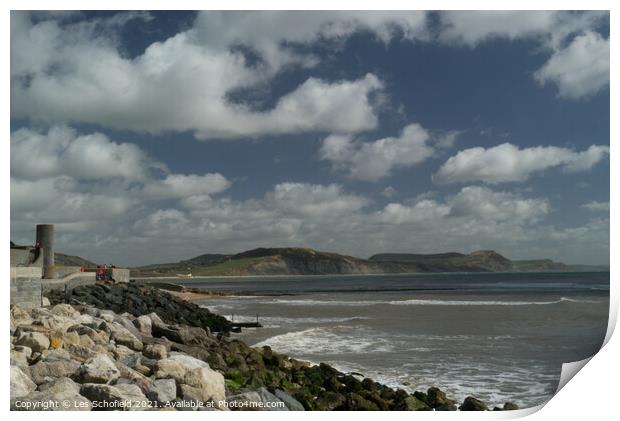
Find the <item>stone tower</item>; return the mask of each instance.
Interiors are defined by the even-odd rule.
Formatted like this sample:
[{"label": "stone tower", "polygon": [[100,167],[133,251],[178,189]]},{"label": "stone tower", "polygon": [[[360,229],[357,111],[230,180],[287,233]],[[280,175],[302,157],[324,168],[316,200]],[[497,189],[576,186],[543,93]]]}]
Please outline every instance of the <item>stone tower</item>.
[{"label": "stone tower", "polygon": [[36,227],[36,241],[41,245],[43,254],[43,278],[54,278],[54,249],[53,245],[54,235],[54,224],[38,224]]}]

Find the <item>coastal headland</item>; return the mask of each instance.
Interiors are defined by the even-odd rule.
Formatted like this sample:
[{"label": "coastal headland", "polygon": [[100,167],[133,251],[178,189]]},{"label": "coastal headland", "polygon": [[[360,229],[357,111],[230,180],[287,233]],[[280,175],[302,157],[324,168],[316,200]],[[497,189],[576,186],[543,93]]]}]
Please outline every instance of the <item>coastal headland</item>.
[{"label": "coastal headland", "polygon": [[304,248],[259,248],[231,255],[223,254],[204,254],[190,259],[177,262],[156,264],[131,268],[133,277],[170,278],[217,276],[233,276],[324,275],[414,273],[460,272],[534,272],[547,271],[552,272],[609,270],[608,268],[583,265],[570,265],[546,259],[520,260],[511,260],[492,250],[481,250],[465,254],[456,252],[432,254],[390,253],[376,254],[367,259]]}]

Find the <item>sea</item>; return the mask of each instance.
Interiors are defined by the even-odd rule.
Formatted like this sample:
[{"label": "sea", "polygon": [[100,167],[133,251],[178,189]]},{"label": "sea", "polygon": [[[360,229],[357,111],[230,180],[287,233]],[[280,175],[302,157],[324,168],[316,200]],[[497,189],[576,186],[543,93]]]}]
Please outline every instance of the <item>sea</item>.
[{"label": "sea", "polygon": [[270,346],[273,350],[313,363],[325,362],[344,372],[359,373],[387,385],[412,392],[436,386],[460,402],[467,396],[474,396],[493,406],[509,401],[523,408],[544,403],[552,397],[558,386],[562,363],[582,360],[595,354],[601,347],[606,333],[609,313],[609,272],[581,273],[477,273],[317,276],[214,278],[197,278],[180,281],[183,285],[210,290],[254,294],[204,300],[197,303],[236,322],[259,320],[263,327],[232,334],[252,346]]}]

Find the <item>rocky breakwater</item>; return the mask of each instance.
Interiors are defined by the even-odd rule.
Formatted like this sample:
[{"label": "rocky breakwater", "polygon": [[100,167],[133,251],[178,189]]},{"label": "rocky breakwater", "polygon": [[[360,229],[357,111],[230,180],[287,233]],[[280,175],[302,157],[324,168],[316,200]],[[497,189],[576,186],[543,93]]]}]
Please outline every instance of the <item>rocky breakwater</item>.
[{"label": "rocky breakwater", "polygon": [[195,304],[182,299],[158,288],[142,284],[131,283],[121,283],[117,284],[101,282],[94,285],[84,285],[71,289],[68,295],[64,291],[56,290],[48,292],[47,296],[52,304],[68,303],[82,305],[90,305],[100,309],[105,309],[120,313],[126,312],[136,316],[140,316],[154,313],[164,320],[168,322],[209,329],[213,332],[229,332],[232,324],[225,318]]},{"label": "rocky breakwater", "polygon": [[[15,410],[39,409],[66,410],[135,409],[270,410],[457,410],[487,410],[487,405],[470,396],[460,406],[437,388],[411,394],[403,390],[395,390],[370,379],[340,372],[327,364],[312,365],[275,352],[268,347],[253,348],[238,340],[222,334],[213,335],[208,328],[187,325],[164,319],[157,313],[140,314],[120,313],[81,304],[59,304],[45,308],[26,310],[15,306],[11,307],[11,407]],[[508,404],[501,409],[515,409],[514,405]]]}]

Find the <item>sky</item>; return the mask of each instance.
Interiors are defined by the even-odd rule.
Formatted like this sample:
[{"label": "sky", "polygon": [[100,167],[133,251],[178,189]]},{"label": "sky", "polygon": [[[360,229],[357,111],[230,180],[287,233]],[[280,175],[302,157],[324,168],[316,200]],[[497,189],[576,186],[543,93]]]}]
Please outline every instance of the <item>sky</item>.
[{"label": "sky", "polygon": [[492,249],[512,259],[549,258],[567,263],[609,264],[609,125],[609,13],[564,11],[320,12],[105,12],[11,12],[11,133],[10,138],[11,240],[22,245],[34,243],[36,223],[56,224],[56,250],[99,262],[130,266],[187,259],[203,253],[234,253],[258,247],[300,246],[364,257],[381,252],[428,253]]}]

